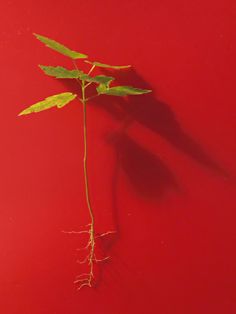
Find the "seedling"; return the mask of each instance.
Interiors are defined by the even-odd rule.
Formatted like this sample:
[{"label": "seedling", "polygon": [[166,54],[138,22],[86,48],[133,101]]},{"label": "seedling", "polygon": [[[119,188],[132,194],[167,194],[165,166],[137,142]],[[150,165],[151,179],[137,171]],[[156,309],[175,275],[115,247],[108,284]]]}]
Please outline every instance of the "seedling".
[{"label": "seedling", "polygon": [[[47,75],[59,79],[65,79],[76,80],[79,85],[78,94],[66,92],[50,96],[43,100],[38,102],[23,110],[19,115],[26,115],[42,111],[53,107],[62,108],[73,100],[78,97],[83,107],[83,124],[84,154],[83,162],[84,170],[84,179],[87,208],[90,216],[90,221],[85,230],[67,232],[69,233],[88,234],[89,239],[85,248],[88,252],[87,257],[80,263],[86,263],[88,267],[88,272],[84,274],[80,274],[75,281],[79,289],[86,286],[92,287],[94,279],[94,264],[107,259],[108,257],[101,260],[96,258],[95,252],[96,238],[106,236],[114,231],[109,231],[97,236],[95,230],[95,215],[90,201],[89,186],[87,168],[87,121],[86,112],[87,103],[93,98],[101,95],[116,96],[140,95],[151,92],[151,90],[142,89],[130,86],[111,86],[115,79],[114,77],[103,75],[99,75],[91,76],[91,73],[97,68],[104,68],[114,70],[122,70],[130,67],[130,65],[122,66],[114,66],[94,61],[89,61],[87,55],[70,49],[59,43],[42,35],[34,34],[37,39],[53,50],[68,57],[72,60],[75,69],[68,69],[61,66],[51,66],[39,65],[40,69]],[[91,66],[87,74],[79,69],[76,62],[79,58]],[[92,84],[95,84],[96,88],[96,94],[90,97],[86,94],[86,88]]]}]

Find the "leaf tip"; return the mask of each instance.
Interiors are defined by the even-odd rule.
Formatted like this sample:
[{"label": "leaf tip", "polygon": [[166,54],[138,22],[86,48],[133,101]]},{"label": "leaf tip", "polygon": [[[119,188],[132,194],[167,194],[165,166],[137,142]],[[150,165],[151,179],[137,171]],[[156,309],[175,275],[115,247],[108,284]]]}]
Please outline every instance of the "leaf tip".
[{"label": "leaf tip", "polygon": [[34,36],[38,39],[40,39],[38,38],[42,36],[36,33],[33,33]]},{"label": "leaf tip", "polygon": [[28,114],[24,111],[26,110],[21,111],[18,115],[19,116],[25,115]]},{"label": "leaf tip", "polygon": [[39,64],[38,65],[38,66],[41,70],[45,72],[47,68],[47,66]]}]

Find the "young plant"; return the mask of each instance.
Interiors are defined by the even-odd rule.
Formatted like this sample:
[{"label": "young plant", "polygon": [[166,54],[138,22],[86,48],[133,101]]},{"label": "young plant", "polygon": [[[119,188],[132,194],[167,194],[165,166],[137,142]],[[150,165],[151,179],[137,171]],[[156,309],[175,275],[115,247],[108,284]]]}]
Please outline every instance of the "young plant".
[{"label": "young plant", "polygon": [[[123,66],[114,66],[94,61],[87,60],[88,56],[84,54],[72,50],[53,40],[38,34],[34,34],[37,39],[53,50],[68,57],[72,60],[75,69],[68,69],[61,66],[51,66],[39,65],[40,69],[47,75],[59,79],[74,79],[79,83],[79,100],[83,107],[83,126],[84,148],[84,159],[83,157],[85,191],[87,206],[90,218],[87,230],[68,232],[71,233],[86,233],[89,237],[88,242],[85,248],[89,252],[86,258],[83,262],[88,264],[88,273],[77,276],[77,280],[74,282],[79,284],[78,289],[80,289],[85,286],[92,286],[94,278],[94,263],[101,261],[96,258],[95,251],[96,238],[97,238],[95,230],[95,218],[90,199],[89,186],[87,168],[87,113],[86,109],[88,101],[93,98],[101,95],[116,96],[140,95],[151,92],[151,90],[142,89],[130,86],[111,86],[111,83],[114,82],[115,78],[110,76],[100,75],[91,76],[91,74],[95,68],[105,68],[115,70],[119,70],[129,68],[131,65]],[[42,111],[53,107],[62,108],[77,97],[78,95],[70,92],[65,92],[51,96],[34,104],[20,112],[19,115],[26,115]],[[87,74],[79,69],[76,62],[79,58],[91,66]],[[92,84],[96,84],[96,94],[90,97],[86,94],[86,88]],[[107,232],[99,236],[107,235],[112,232]]]}]

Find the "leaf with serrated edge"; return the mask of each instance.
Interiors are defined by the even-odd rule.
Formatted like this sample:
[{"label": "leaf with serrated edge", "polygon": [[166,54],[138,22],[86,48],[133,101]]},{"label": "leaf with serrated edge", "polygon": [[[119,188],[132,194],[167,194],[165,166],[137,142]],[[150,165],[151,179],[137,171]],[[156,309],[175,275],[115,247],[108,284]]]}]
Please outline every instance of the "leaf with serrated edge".
[{"label": "leaf with serrated edge", "polygon": [[63,67],[59,66],[55,67],[53,66],[49,66],[39,65],[39,66],[43,71],[46,75],[58,78],[65,79],[69,79],[79,78],[82,72],[83,71],[75,70],[69,70]]},{"label": "leaf with serrated edge", "polygon": [[117,69],[117,70],[119,69],[123,69],[131,67],[131,65],[126,65],[122,66],[124,65],[119,66],[115,65],[115,66],[102,63],[98,62],[92,62],[88,60],[85,60],[85,62],[91,64],[95,66],[104,68]]},{"label": "leaf with serrated edge", "polygon": [[38,40],[39,40],[43,43],[48,47],[60,53],[73,59],[76,59],[87,58],[88,56],[84,54],[74,51],[59,43],[54,40],[38,34],[34,33],[34,34]]},{"label": "leaf with serrated edge", "polygon": [[108,84],[116,78],[112,77],[111,77],[103,75],[98,75],[93,78],[96,83],[108,85]]},{"label": "leaf with serrated edge", "polygon": [[114,80],[114,78],[112,77],[100,75],[93,77],[90,76],[86,74],[81,74],[79,78],[82,80],[84,80],[88,82],[93,82],[98,84],[102,84],[109,85],[110,82]]},{"label": "leaf with serrated edge", "polygon": [[107,88],[108,89],[103,88],[99,90],[98,89],[98,93],[103,94],[115,96],[119,96],[134,95],[139,95],[149,93],[151,92],[151,90],[141,89],[129,86],[115,86],[117,87]]},{"label": "leaf with serrated edge", "polygon": [[74,99],[75,99],[77,95],[69,92],[64,92],[66,93],[63,93],[47,97],[45,100],[38,102],[35,104],[27,108],[18,114],[21,115],[26,115],[31,113],[38,112],[54,107],[62,108],[64,106],[70,102]]},{"label": "leaf with serrated edge", "polygon": [[89,76],[89,75],[82,72],[81,72],[79,76],[77,77],[81,80],[83,80],[89,82],[93,82],[99,84],[101,84],[110,85],[108,84],[116,78],[112,77],[111,77],[103,75],[98,75],[94,77]]},{"label": "leaf with serrated edge", "polygon": [[99,84],[104,84],[108,85],[115,78],[108,76],[102,75],[98,75],[94,77],[92,77],[80,70],[69,70],[63,67],[59,66],[55,67],[53,66],[49,66],[39,65],[39,66],[43,71],[46,75],[61,79],[73,79],[78,78],[85,81],[89,82],[93,82]]}]

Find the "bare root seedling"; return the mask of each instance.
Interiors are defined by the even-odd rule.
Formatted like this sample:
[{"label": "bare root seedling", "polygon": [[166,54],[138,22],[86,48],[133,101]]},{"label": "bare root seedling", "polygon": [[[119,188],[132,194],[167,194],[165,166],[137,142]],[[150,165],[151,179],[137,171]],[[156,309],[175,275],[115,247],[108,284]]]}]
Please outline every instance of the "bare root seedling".
[{"label": "bare root seedling", "polygon": [[[110,86],[115,79],[114,77],[102,75],[91,76],[91,73],[97,68],[104,68],[114,70],[128,69],[131,65],[121,66],[115,66],[94,61],[85,60],[86,63],[90,65],[90,70],[86,73],[78,68],[76,61],[78,59],[88,59],[87,55],[70,49],[54,40],[38,34],[34,34],[38,40],[45,44],[49,48],[62,54],[68,57],[72,60],[74,67],[72,70],[59,66],[52,66],[38,65],[46,75],[59,79],[63,79],[76,80],[79,88],[79,99],[83,109],[83,126],[84,148],[84,159],[83,157],[84,174],[85,192],[88,211],[90,218],[89,229],[78,231],[63,231],[64,233],[71,234],[89,234],[89,239],[87,245],[83,248],[78,250],[88,250],[88,254],[84,260],[78,262],[81,264],[88,264],[89,272],[79,275],[75,281],[76,284],[79,284],[78,290],[86,286],[91,287],[94,279],[94,263],[106,261],[110,257],[106,257],[102,259],[97,259],[95,253],[96,239],[100,237],[101,238],[110,234],[114,233],[114,231],[108,231],[102,234],[98,235],[95,234],[95,217],[93,209],[91,205],[89,189],[89,183],[87,169],[87,103],[92,99],[101,95],[117,96],[121,97],[131,95],[139,95],[151,92],[151,90],[142,89],[130,86]],[[23,110],[19,115],[27,115],[35,112],[39,112],[53,107],[62,108],[76,98],[78,94],[74,94],[70,92],[65,92],[51,96]],[[96,94],[89,97],[86,93],[86,88],[92,84],[96,84]]]}]

